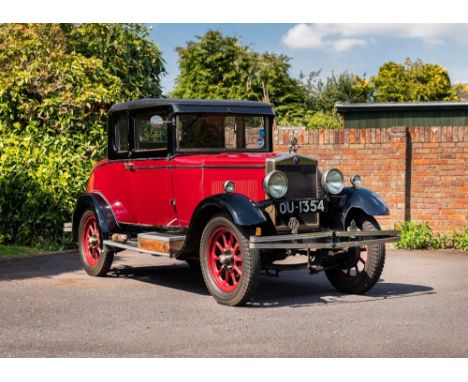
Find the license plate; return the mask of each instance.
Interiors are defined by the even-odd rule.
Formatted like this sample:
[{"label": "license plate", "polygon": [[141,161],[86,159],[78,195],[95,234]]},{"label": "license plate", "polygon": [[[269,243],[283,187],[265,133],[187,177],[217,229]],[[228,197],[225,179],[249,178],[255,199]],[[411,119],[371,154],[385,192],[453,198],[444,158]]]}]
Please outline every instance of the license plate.
[{"label": "license plate", "polygon": [[287,215],[308,214],[326,211],[326,204],[324,199],[305,199],[303,200],[292,200],[279,202],[276,206],[276,210],[279,215]]}]

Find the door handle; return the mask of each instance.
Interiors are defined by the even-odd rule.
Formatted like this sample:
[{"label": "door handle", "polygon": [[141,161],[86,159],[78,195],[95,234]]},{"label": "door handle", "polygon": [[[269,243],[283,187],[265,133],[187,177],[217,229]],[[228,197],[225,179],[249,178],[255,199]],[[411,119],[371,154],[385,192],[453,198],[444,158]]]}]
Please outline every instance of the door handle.
[{"label": "door handle", "polygon": [[136,170],[134,163],[130,162],[125,162],[124,165],[125,169],[133,172],[134,171]]}]

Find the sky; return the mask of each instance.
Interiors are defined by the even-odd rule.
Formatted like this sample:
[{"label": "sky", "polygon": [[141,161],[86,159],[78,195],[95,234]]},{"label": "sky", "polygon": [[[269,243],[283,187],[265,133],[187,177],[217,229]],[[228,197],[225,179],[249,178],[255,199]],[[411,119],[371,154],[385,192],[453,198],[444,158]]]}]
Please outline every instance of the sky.
[{"label": "sky", "polygon": [[244,45],[250,46],[255,51],[266,51],[285,54],[291,58],[291,74],[297,77],[301,71],[306,74],[312,71],[321,70],[322,77],[347,70],[353,73],[369,77],[377,73],[378,69],[384,62],[391,61],[402,62],[408,57],[414,60],[420,57],[424,62],[438,64],[448,69],[452,83],[468,83],[468,24],[323,24],[238,24],[234,23],[224,24],[174,24],[152,24],[150,37],[160,48],[166,63],[167,74],[162,80],[164,93],[169,92],[174,86],[178,71],[178,56],[175,49],[179,46],[185,46],[188,41],[192,41],[210,29],[217,30],[226,35],[239,37]]}]

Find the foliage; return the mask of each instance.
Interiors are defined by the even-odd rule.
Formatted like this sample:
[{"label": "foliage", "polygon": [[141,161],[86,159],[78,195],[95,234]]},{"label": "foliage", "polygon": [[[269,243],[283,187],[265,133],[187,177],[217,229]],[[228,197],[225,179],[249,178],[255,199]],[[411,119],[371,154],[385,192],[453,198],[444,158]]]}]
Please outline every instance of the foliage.
[{"label": "foliage", "polygon": [[[371,101],[373,89],[369,82],[364,78],[346,71],[339,74],[332,73],[331,77],[327,77],[325,81],[319,78],[320,71],[310,73],[304,85],[306,93],[306,104],[311,110],[318,111],[323,111],[330,112],[334,110],[334,106],[336,102],[362,103]],[[305,78],[302,74],[301,79]]]},{"label": "foliage", "polygon": [[78,25],[62,24],[62,28],[67,34],[66,38],[70,47],[78,53],[88,58],[96,58],[101,60],[104,66],[112,74],[121,79],[120,95],[125,99],[132,99],[144,97],[157,97],[161,95],[160,77],[165,73],[164,62],[160,50],[148,39],[150,30],[141,24],[82,24]]},{"label": "foliage", "polygon": [[250,77],[253,64],[253,56],[249,49],[243,46],[236,37],[225,37],[215,31],[208,31],[203,37],[197,36],[197,41],[190,41],[185,48],[181,47],[176,48],[179,55],[179,76],[177,77],[174,95],[181,98],[240,99],[251,99],[256,97],[250,85]]},{"label": "foliage", "polygon": [[235,37],[223,36],[220,32],[210,30],[203,36],[197,36],[197,40],[188,42],[186,46],[177,48],[180,74],[177,79],[173,95],[182,98],[240,99],[251,100],[260,100],[270,102],[276,107],[278,125],[302,125],[311,128],[338,128],[342,126],[338,117],[334,111],[334,105],[336,101],[351,102],[365,102],[371,99],[372,88],[366,79],[347,72],[337,75],[333,74],[324,81],[318,78],[320,72],[312,72],[305,81],[303,74],[298,80],[289,75],[290,65],[290,57],[267,52],[255,52],[251,48],[242,45],[239,39]]},{"label": "foliage", "polygon": [[434,234],[428,223],[429,222],[422,222],[410,221],[401,223],[398,228],[401,231],[400,236],[401,240],[395,244],[398,248],[417,249],[426,249],[431,247],[431,243],[433,239]]},{"label": "foliage", "polygon": [[[118,27],[102,25],[5,24],[0,26],[0,222],[1,242],[31,245],[46,245],[61,241],[63,223],[70,220],[76,199],[85,189],[85,183],[93,164],[103,157],[106,145],[105,128],[107,110],[113,103],[150,94],[159,95],[159,78],[154,74],[163,68],[162,60],[153,66],[160,54],[155,44],[150,49],[145,38],[145,28],[122,25]],[[126,54],[133,51],[128,45],[138,45],[138,40],[143,49],[138,59],[142,61],[140,69],[130,69],[131,63],[126,61]],[[108,56],[104,62],[101,56],[109,55],[112,49],[125,53]],[[106,33],[111,30],[112,42],[106,39]],[[101,34],[101,42],[93,36]],[[75,41],[80,35],[80,45]],[[107,46],[108,41],[114,48]]]},{"label": "foliage", "polygon": [[371,82],[375,90],[375,100],[378,102],[394,102],[417,101],[444,101],[457,100],[456,91],[452,88],[449,76],[446,69],[436,64],[426,64],[419,60],[413,61],[406,59],[402,64],[391,62],[387,62],[380,67],[377,75],[371,78]]},{"label": "foliage", "polygon": [[343,123],[342,118],[339,114],[334,111],[329,112],[325,111],[319,111],[315,112],[311,111],[307,111],[302,115],[296,115],[288,114],[278,119],[278,124],[282,126],[303,126],[309,129],[337,129],[343,127]]},{"label": "foliage", "polygon": [[454,243],[454,247],[461,250],[468,251],[468,225],[466,225],[461,232],[457,233],[455,233],[453,241]]},{"label": "foliage", "polygon": [[242,45],[238,38],[234,37],[224,36],[219,32],[210,30],[203,36],[197,36],[197,41],[189,41],[186,47],[178,47],[180,74],[177,78],[173,95],[181,98],[265,100],[273,103],[276,107],[276,112],[281,116],[289,112],[294,113],[296,109],[300,108],[300,113],[304,114],[304,93],[300,82],[289,75],[290,64],[288,56],[271,53],[256,53],[248,47]]},{"label": "foliage", "polygon": [[454,248],[468,251],[468,225],[464,227],[462,231],[458,232],[454,231],[446,234],[440,233],[434,233],[427,222],[420,222],[410,221],[408,222],[400,223],[397,228],[401,230],[401,241],[395,244],[398,248],[415,249],[425,249],[429,248],[436,249],[441,249]]},{"label": "foliage", "polygon": [[460,83],[453,86],[454,93],[455,91],[456,93],[458,98],[463,101],[468,101],[468,84],[464,83]]}]

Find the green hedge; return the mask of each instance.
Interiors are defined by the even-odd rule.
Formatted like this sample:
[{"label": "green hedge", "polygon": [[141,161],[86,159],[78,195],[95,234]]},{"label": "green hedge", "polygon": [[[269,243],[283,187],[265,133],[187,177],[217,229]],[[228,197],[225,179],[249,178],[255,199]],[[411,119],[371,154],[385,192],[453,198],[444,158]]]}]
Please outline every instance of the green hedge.
[{"label": "green hedge", "polygon": [[93,164],[104,156],[106,144],[105,128],[108,108],[114,103],[128,99],[160,95],[159,76],[165,69],[157,46],[147,40],[148,30],[140,25],[108,24],[88,24],[84,25],[66,24],[0,24],[0,244],[16,244],[52,247],[63,244],[62,226],[64,222],[70,221],[75,202],[80,193],[84,192],[87,179]]}]

